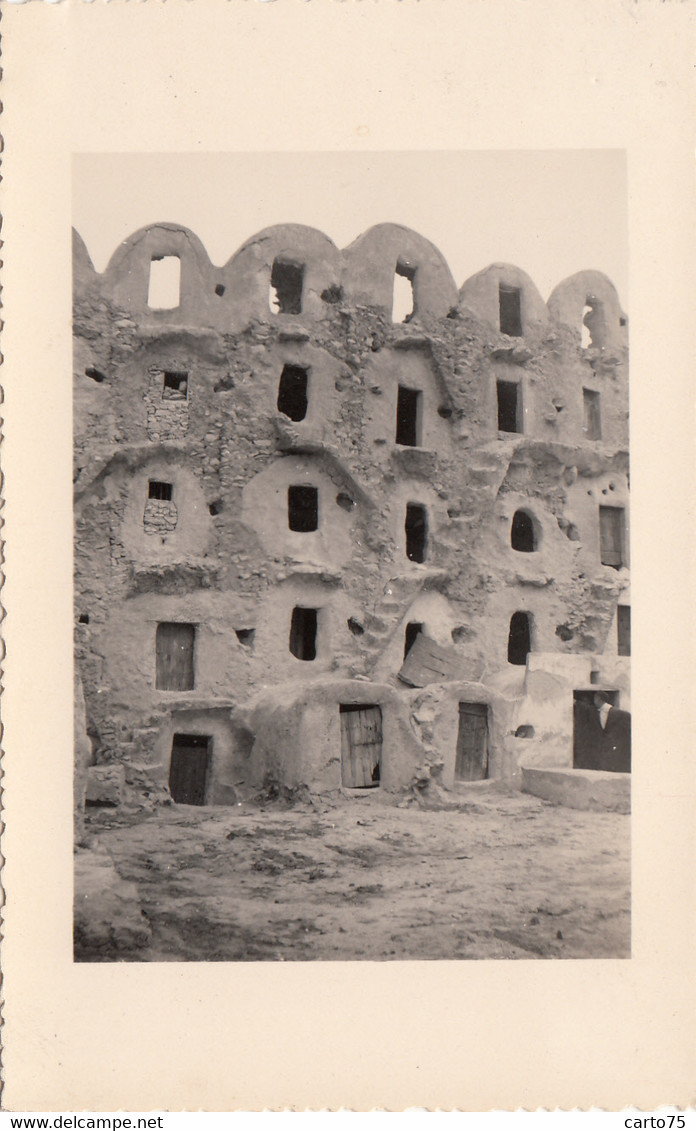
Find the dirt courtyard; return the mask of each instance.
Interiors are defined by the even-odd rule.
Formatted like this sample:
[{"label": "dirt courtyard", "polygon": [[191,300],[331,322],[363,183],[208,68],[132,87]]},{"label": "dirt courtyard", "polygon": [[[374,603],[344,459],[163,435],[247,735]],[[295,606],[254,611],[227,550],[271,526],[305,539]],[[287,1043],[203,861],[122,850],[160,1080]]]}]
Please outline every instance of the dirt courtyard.
[{"label": "dirt courtyard", "polygon": [[[492,782],[458,797],[456,809],[397,808],[396,799],[372,790],[359,796],[213,808],[170,806],[147,815],[104,809],[87,810],[86,836],[137,894],[135,905],[149,935],[145,946],[95,941],[88,931],[76,931],[77,961],[230,961],[597,958],[630,957],[630,817],[619,813],[581,811],[553,805]],[[76,855],[84,870],[93,851],[82,849]]]}]

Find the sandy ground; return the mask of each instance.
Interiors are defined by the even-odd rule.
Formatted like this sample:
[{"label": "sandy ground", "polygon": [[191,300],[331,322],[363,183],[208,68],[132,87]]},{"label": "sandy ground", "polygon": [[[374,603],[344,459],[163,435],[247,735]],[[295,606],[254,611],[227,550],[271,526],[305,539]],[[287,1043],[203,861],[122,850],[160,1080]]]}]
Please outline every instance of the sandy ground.
[{"label": "sandy ground", "polygon": [[134,883],[140,905],[152,933],[149,945],[140,949],[79,946],[75,958],[88,961],[183,961],[615,958],[630,956],[629,816],[614,813],[586,812],[557,806],[499,787],[469,790],[455,811],[396,807],[396,800],[374,791],[350,798],[221,808],[167,807],[147,816],[104,809],[88,811],[87,829],[110,854],[121,879]]}]

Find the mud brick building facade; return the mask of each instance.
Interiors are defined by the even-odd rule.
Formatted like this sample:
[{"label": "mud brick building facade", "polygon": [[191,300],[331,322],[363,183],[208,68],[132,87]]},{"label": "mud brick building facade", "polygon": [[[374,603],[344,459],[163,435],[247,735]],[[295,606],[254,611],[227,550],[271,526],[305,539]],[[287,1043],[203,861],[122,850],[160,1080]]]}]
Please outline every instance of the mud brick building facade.
[{"label": "mud brick building facade", "polygon": [[[418,774],[433,773],[445,788],[486,777],[519,778],[520,767],[571,767],[584,764],[577,712],[600,689],[629,709],[628,436],[627,321],[612,283],[598,272],[584,271],[559,283],[545,303],[530,278],[513,265],[493,264],[457,288],[442,254],[418,233],[381,223],[341,252],[323,233],[296,224],[272,227],[251,238],[221,269],[213,266],[195,234],[173,224],[142,229],[119,247],[103,274],[97,274],[77,233],[74,246],[77,746],[89,797],[169,789],[177,802],[224,804],[270,779],[319,791],[406,787]],[[170,270],[174,296],[156,296],[157,275]],[[394,289],[411,296],[404,311],[394,313]]]}]

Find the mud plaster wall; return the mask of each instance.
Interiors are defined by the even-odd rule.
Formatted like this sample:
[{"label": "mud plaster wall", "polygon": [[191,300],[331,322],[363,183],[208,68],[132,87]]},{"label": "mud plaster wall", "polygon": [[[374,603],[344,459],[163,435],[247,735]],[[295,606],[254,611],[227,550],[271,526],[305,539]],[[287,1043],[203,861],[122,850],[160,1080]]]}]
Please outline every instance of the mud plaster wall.
[{"label": "mud plaster wall", "polygon": [[382,743],[381,786],[394,791],[408,785],[424,756],[424,749],[414,732],[408,696],[401,695],[391,686],[380,683],[336,679],[329,682],[321,681],[309,689],[287,684],[278,688],[275,696],[262,696],[247,713],[241,711],[239,716],[255,739],[250,757],[255,781],[262,782],[264,777],[281,778],[291,785],[306,783],[319,792],[337,791],[341,786],[341,705],[378,705],[382,714]]},{"label": "mud plaster wall", "polygon": [[165,786],[168,782],[170,755],[174,734],[188,734],[208,736],[211,740],[211,762],[212,772],[209,779],[207,802],[211,804],[226,804],[235,803],[237,799],[235,785],[246,781],[249,776],[249,751],[238,739],[232,727],[228,711],[211,709],[201,710],[178,710],[173,712],[162,727],[155,749],[155,762],[149,767],[155,779]]},{"label": "mud plaster wall", "polygon": [[[405,626],[412,619],[456,653],[462,680],[482,684],[492,705],[491,772],[508,777],[521,757],[541,757],[539,744],[509,738],[514,719],[538,710],[554,759],[568,762],[567,691],[576,685],[575,658],[583,666],[616,652],[616,605],[627,602],[628,571],[600,564],[599,505],[628,506],[627,321],[610,281],[590,270],[558,284],[547,305],[523,271],[496,263],[457,288],[440,253],[420,236],[396,225],[378,225],[342,253],[321,233],[296,225],[278,226],[251,238],[223,267],[213,267],[197,237],[175,225],[154,225],[123,242],[102,276],[94,272],[84,245],[75,235],[75,345],[76,657],[84,688],[88,730],[96,759],[164,766],[176,711],[241,711],[265,688],[359,678],[371,702],[370,680],[386,685],[403,705],[395,715],[407,720],[411,693],[398,680]],[[329,781],[335,722],[306,723],[296,703],[282,715],[299,736],[273,755],[278,773]],[[196,624],[194,691],[174,693],[155,689],[155,631],[160,620]],[[540,655],[562,690],[545,701],[522,669],[506,663],[510,615],[521,609],[532,616],[532,664]],[[151,259],[174,254],[181,262],[181,302],[170,311],[147,308],[147,286]],[[269,304],[270,271],[276,258],[304,266],[300,314],[276,314]],[[399,383],[422,392],[422,433],[418,447],[396,445],[396,399]],[[292,484],[315,485],[319,494],[319,530],[293,533],[287,523],[287,487]],[[296,604],[318,609],[317,659],[303,662],[289,652],[290,617]],[[295,422],[277,410],[278,385],[284,364],[307,371],[308,405],[305,418]],[[429,519],[426,561],[417,564],[406,556],[404,521],[407,502],[422,503]],[[519,381],[523,408],[521,433],[498,432],[496,381]],[[520,288],[523,334],[517,338],[498,331],[499,283]],[[412,273],[415,310],[406,324],[391,321],[391,300],[396,264]],[[532,515],[537,537],[535,553],[515,552],[509,543],[513,514],[522,507]],[[589,441],[583,428],[583,389],[599,392],[602,437]],[[422,728],[409,721],[409,766],[428,754]],[[164,396],[164,373],[187,373],[185,397]],[[147,500],[150,479],[172,484],[172,506]],[[451,751],[451,704],[444,694],[439,739]],[[583,346],[581,318],[591,299],[594,341]],[[309,743],[308,756],[298,765],[293,752]]]}]

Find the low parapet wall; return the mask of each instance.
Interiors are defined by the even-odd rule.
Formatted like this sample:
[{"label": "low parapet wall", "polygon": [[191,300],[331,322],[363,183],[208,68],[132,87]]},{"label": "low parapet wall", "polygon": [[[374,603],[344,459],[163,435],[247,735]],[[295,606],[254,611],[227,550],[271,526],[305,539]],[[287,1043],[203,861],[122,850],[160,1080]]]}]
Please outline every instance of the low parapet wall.
[{"label": "low parapet wall", "polygon": [[578,769],[542,769],[522,767],[522,791],[556,804],[577,809],[606,811],[630,813],[630,774]]}]

